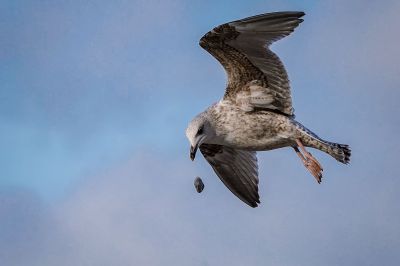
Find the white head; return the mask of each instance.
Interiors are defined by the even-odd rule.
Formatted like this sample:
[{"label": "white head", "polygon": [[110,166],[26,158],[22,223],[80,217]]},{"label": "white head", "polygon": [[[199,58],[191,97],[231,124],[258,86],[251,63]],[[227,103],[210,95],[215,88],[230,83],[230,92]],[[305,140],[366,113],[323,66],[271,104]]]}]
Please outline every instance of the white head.
[{"label": "white head", "polygon": [[189,124],[186,130],[186,135],[191,145],[190,152],[190,156],[191,160],[194,160],[198,147],[203,143],[205,143],[212,138],[215,134],[213,129],[207,118],[207,114],[208,113],[204,112],[196,116]]}]

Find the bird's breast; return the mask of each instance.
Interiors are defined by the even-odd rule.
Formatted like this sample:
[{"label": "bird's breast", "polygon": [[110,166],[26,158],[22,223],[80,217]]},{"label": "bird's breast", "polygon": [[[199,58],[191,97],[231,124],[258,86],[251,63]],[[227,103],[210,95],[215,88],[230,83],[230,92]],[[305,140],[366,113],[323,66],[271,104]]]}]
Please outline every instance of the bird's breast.
[{"label": "bird's breast", "polygon": [[270,150],[293,145],[292,134],[292,129],[289,123],[286,122],[287,118],[281,115],[270,112],[264,112],[259,114],[240,112],[230,112],[232,113],[227,113],[225,118],[220,120],[221,124],[217,127],[220,131],[216,133],[223,137],[224,144],[238,149],[253,150]]}]

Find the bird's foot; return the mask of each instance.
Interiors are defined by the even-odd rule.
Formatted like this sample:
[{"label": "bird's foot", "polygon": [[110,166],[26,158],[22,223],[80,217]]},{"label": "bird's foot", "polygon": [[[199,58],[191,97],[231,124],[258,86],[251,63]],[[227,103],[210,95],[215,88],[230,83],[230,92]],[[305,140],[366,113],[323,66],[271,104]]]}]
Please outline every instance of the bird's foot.
[{"label": "bird's foot", "polygon": [[303,162],[305,166],[309,171],[315,178],[318,183],[321,183],[322,177],[322,173],[323,169],[320,164],[311,154],[311,153],[308,152],[304,154],[305,158],[305,159]]},{"label": "bird's foot", "polygon": [[308,170],[314,177],[318,183],[321,183],[322,177],[322,173],[323,169],[320,163],[307,151],[303,145],[300,140],[296,140],[298,146],[302,149],[303,153],[301,153],[299,149],[295,146],[294,148],[299,157],[302,161],[304,165]]}]

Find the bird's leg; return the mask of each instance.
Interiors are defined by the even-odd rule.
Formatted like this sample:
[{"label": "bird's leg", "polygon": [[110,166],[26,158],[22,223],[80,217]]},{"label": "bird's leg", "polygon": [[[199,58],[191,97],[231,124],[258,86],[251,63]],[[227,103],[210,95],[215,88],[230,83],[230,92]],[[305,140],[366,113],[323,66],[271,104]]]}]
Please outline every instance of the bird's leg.
[{"label": "bird's leg", "polygon": [[323,169],[319,162],[312,156],[310,152],[307,151],[302,143],[299,139],[296,139],[296,142],[297,144],[301,149],[304,153],[305,158],[308,159],[312,160],[322,171]]},{"label": "bird's leg", "polygon": [[[302,161],[304,165],[315,178],[318,183],[321,183],[322,175],[323,168],[322,167],[318,161],[307,151],[302,143],[299,139],[296,139],[296,142],[298,146],[299,147],[295,146],[293,147],[296,153]],[[298,147],[304,152],[302,154]]]}]

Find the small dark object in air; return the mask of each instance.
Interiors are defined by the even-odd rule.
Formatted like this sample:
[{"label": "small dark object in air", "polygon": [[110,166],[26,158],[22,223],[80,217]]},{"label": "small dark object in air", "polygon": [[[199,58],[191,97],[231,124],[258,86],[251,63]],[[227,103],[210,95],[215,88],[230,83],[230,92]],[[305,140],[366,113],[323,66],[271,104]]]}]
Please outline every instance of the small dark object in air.
[{"label": "small dark object in air", "polygon": [[194,181],[194,185],[196,189],[197,192],[200,193],[202,192],[204,188],[204,184],[201,178],[200,177],[196,177]]}]

